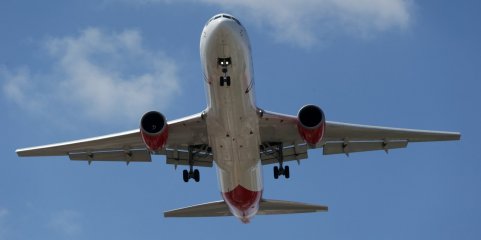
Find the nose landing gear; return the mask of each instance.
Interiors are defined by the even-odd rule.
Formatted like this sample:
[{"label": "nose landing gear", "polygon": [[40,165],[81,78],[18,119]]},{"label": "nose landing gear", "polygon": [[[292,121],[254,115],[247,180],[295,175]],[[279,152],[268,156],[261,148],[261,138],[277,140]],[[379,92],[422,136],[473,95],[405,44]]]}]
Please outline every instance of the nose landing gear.
[{"label": "nose landing gear", "polygon": [[220,76],[220,86],[224,86],[225,85],[230,86],[231,84],[231,80],[230,76],[227,75],[228,70],[228,66],[229,66],[232,64],[231,59],[230,57],[226,58],[218,58],[217,62],[218,64],[222,69],[223,76]]},{"label": "nose landing gear", "polygon": [[221,76],[220,79],[220,86],[224,86],[226,83],[228,87],[229,86],[231,85],[231,81],[230,76]]}]

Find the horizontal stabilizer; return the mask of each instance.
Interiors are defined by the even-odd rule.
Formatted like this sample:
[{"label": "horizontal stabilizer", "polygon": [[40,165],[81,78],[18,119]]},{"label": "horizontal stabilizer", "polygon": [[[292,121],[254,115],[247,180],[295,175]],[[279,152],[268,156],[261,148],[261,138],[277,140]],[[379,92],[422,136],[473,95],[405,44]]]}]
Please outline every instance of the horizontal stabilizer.
[{"label": "horizontal stabilizer", "polygon": [[232,215],[228,208],[227,204],[222,200],[218,201],[205,203],[177,209],[164,212],[164,217],[209,217],[226,216],[230,216]]},{"label": "horizontal stabilizer", "polygon": [[[296,202],[277,200],[271,200],[263,199],[260,203],[258,215],[290,214],[298,213],[321,212],[329,211],[327,206],[316,205]],[[187,207],[164,212],[164,217],[207,217],[230,216],[232,215],[227,205],[223,200],[218,201],[200,204]]]},{"label": "horizontal stabilizer", "polygon": [[286,214],[302,213],[317,212],[328,212],[328,206],[317,205],[304,203],[287,201],[277,200],[272,200],[264,199],[261,200],[259,210],[257,214],[260,215]]}]

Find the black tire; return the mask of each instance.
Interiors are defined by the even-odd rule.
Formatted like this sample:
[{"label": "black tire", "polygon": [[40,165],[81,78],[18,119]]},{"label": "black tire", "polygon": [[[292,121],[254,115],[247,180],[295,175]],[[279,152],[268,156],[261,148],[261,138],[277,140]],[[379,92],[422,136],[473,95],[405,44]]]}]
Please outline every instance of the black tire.
[{"label": "black tire", "polygon": [[231,85],[231,81],[230,76],[227,76],[226,80],[227,86],[230,86]]},{"label": "black tire", "polygon": [[194,172],[194,180],[197,182],[201,181],[200,180],[200,173],[198,169],[195,169]]},{"label": "black tire", "polygon": [[220,86],[224,86],[224,81],[225,81],[223,76],[221,76],[220,79]]},{"label": "black tire", "polygon": [[279,170],[278,166],[274,166],[273,171],[274,175],[274,179],[278,179],[279,175]]},{"label": "black tire", "polygon": [[284,171],[284,175],[286,179],[289,179],[290,175],[289,166],[285,166]]},{"label": "black tire", "polygon": [[183,178],[184,182],[188,182],[189,180],[189,174],[187,170],[183,170]]}]

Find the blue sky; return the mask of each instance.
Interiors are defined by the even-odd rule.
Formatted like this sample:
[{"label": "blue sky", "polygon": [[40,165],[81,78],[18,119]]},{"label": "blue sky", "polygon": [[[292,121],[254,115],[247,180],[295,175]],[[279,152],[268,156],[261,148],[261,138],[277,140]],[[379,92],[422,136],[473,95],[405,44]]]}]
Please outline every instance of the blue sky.
[{"label": "blue sky", "polygon": [[[481,235],[481,158],[479,152],[481,85],[481,30],[479,26],[481,5],[478,1],[350,0],[244,1],[196,0],[173,1],[151,0],[53,1],[20,1],[6,0],[0,2],[0,98],[2,133],[0,137],[0,239],[158,239],[182,237],[244,239],[248,237],[294,239],[479,239]],[[239,18],[248,30],[252,45],[258,106],[294,115],[303,104],[312,103],[322,107],[328,120],[397,127],[457,131],[463,134],[462,141],[412,144],[402,150],[336,156],[323,156],[319,150],[310,152],[310,158],[299,165],[291,163],[291,180],[273,180],[271,166],[264,167],[264,196],[268,198],[301,201],[329,205],[329,213],[280,216],[258,216],[247,226],[232,218],[194,219],[163,219],[163,211],[188,205],[220,199],[214,169],[201,169],[202,182],[185,184],[181,178],[181,167],[176,171],[159,156],[151,163],[132,164],[71,162],[65,157],[19,159],[14,151],[19,148],[88,137],[137,128],[142,112],[154,109],[173,119],[201,111],[206,105],[198,49],[201,30],[207,20],[218,12],[228,12]]]}]

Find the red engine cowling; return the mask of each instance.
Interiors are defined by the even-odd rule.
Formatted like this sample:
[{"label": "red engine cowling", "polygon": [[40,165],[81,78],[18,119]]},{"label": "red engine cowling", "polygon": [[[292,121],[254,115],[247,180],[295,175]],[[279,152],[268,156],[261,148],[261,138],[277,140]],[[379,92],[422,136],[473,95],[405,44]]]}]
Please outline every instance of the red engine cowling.
[{"label": "red engine cowling", "polygon": [[151,151],[158,151],[164,147],[167,141],[168,135],[168,127],[167,122],[164,116],[160,113],[156,111],[151,111],[144,114],[141,119],[140,124],[140,132],[143,140],[147,147]]},{"label": "red engine cowling", "polygon": [[317,144],[322,138],[324,133],[325,127],[325,116],[322,110],[318,106],[312,105],[306,105],[299,110],[298,115],[298,125],[297,123],[299,133],[302,137],[308,144],[313,145]]}]

